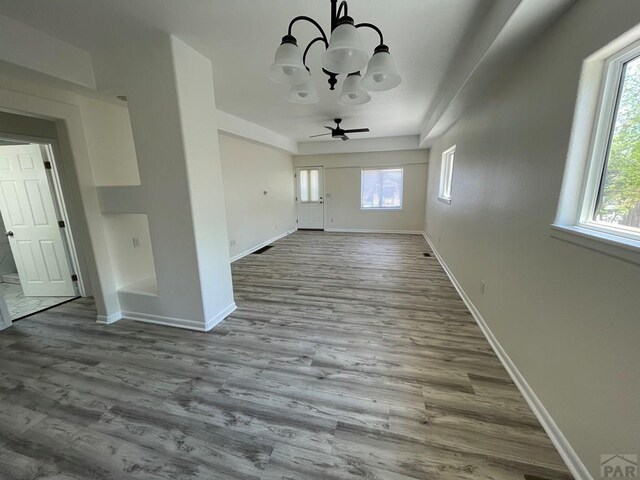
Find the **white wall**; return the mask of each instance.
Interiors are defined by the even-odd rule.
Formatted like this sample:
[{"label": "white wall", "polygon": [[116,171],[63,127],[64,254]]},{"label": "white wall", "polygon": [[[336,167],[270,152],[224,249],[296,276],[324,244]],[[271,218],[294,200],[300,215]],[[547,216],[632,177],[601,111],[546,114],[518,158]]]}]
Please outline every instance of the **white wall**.
[{"label": "white wall", "polygon": [[[640,293],[640,267],[551,237],[550,227],[556,212],[569,140],[582,60],[640,21],[640,2],[620,0],[614,3],[600,0],[579,1],[530,48],[510,69],[463,114],[459,122],[437,141],[431,151],[426,222],[426,232],[497,338],[595,478],[599,478],[600,453],[640,453],[640,371]],[[437,201],[441,153],[453,144],[457,144],[451,205]],[[480,281],[486,281],[485,294],[481,294]]]},{"label": "white wall", "polygon": [[[295,167],[310,166],[324,166],[325,202],[325,229],[400,231],[423,232],[425,209],[424,200],[426,191],[428,150],[409,150],[401,151],[294,156]],[[403,206],[402,210],[386,211],[364,211],[360,209],[361,171],[363,167],[403,167]]]},{"label": "white wall", "polygon": [[[88,97],[77,97],[81,110],[87,144],[90,152],[90,162],[95,186],[117,186],[140,185],[140,179],[129,114],[126,107],[93,99]],[[143,214],[106,214],[101,216],[115,283],[118,289],[145,279],[155,279],[155,270],[148,218]],[[139,247],[134,247],[133,237],[139,240]]]},{"label": "white wall", "polygon": [[128,110],[125,106],[120,106],[86,97],[80,97],[80,102],[88,147],[91,153],[91,163],[95,186],[134,185],[140,185],[140,180],[135,149]]},{"label": "white wall", "polygon": [[2,48],[0,52],[0,60],[68,81],[75,83],[84,87],[95,88],[96,84],[90,53],[6,16],[0,14],[0,44]]},{"label": "white wall", "polygon": [[218,136],[212,133],[217,131],[217,120],[214,93],[213,68],[210,60],[172,34],[170,38],[176,84],[178,115],[181,122],[182,138],[187,174],[188,189],[199,278],[199,285],[207,329],[212,321],[221,321],[235,308],[229,255],[223,180]]},{"label": "white wall", "polygon": [[[102,219],[115,281],[117,288],[122,288],[145,279],[152,279],[154,283],[156,277],[151,239],[149,231],[148,217],[144,214],[103,214]],[[139,247],[134,247],[133,238],[138,239]]]},{"label": "white wall", "polygon": [[224,134],[219,135],[228,230],[230,245],[230,254],[232,258],[253,249],[259,245],[296,228],[295,218],[293,166],[292,156],[283,151]]}]

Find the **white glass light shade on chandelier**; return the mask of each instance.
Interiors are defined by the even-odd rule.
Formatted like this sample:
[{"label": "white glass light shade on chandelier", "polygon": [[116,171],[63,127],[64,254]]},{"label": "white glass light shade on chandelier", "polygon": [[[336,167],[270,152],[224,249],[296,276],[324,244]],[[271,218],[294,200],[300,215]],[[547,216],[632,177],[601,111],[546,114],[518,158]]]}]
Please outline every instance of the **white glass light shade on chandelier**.
[{"label": "white glass light shade on chandelier", "polygon": [[317,103],[319,99],[318,93],[312,80],[311,80],[299,85],[293,85],[290,89],[286,99],[294,103],[305,104],[310,104]]},{"label": "white glass light shade on chandelier", "polygon": [[327,70],[339,74],[347,74],[361,70],[366,66],[369,58],[367,52],[364,50],[360,36],[350,17],[344,17],[331,34],[328,47],[322,55],[322,66]]},{"label": "white glass light shade on chandelier", "polygon": [[379,46],[367,65],[367,71],[362,81],[363,87],[370,91],[382,91],[389,90],[398,86],[401,82],[401,78],[396,68],[395,63],[386,46]]},{"label": "white glass light shade on chandelier", "polygon": [[276,52],[275,58],[273,63],[269,70],[268,76],[272,80],[277,83],[288,85],[298,85],[307,82],[310,78],[310,74],[304,65],[302,55],[294,39],[292,43],[286,36]]},{"label": "white glass light shade on chandelier", "polygon": [[344,105],[361,105],[367,103],[371,100],[371,96],[362,85],[362,79],[359,73],[352,73],[347,76],[343,83],[342,90],[339,97],[338,103]]}]

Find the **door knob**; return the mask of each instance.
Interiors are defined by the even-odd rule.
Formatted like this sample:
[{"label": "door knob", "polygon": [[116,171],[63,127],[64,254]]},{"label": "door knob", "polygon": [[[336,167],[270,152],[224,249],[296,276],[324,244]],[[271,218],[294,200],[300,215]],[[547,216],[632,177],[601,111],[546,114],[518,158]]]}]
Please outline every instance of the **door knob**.
[{"label": "door knob", "polygon": [[5,234],[7,237],[11,237],[15,235],[14,234],[12,231],[9,231],[5,232]]}]

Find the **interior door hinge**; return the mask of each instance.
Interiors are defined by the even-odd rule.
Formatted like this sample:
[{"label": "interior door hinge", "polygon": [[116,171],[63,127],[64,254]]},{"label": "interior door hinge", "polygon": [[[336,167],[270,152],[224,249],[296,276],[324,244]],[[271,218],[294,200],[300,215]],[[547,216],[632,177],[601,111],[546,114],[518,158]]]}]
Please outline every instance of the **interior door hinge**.
[{"label": "interior door hinge", "polygon": [[45,169],[51,170],[52,169],[52,165],[50,161],[44,161],[44,165]]},{"label": "interior door hinge", "polygon": [[66,226],[64,221],[63,220],[59,220],[61,221],[58,221],[58,226],[61,228],[65,228]]},{"label": "interior door hinge", "polygon": [[76,274],[72,274],[71,277],[72,281],[77,282],[78,280],[78,276]]}]

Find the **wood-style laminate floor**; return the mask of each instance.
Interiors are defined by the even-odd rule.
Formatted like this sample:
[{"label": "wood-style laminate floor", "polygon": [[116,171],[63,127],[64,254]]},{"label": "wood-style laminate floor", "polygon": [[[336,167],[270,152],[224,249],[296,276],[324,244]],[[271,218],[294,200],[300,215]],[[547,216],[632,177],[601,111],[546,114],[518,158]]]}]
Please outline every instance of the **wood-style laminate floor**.
[{"label": "wood-style laminate floor", "polygon": [[209,333],[200,333],[124,320],[109,326],[96,325],[93,301],[83,298],[23,320],[0,334],[0,479],[260,479],[264,480],[555,479],[572,478],[554,448],[492,350],[435,258],[422,255],[429,250],[422,236],[298,232],[275,243],[275,247],[262,254],[247,256],[232,265],[237,311]]}]

